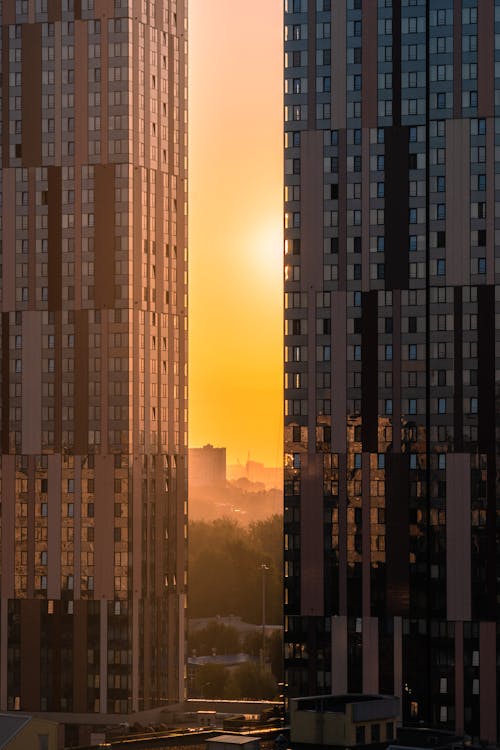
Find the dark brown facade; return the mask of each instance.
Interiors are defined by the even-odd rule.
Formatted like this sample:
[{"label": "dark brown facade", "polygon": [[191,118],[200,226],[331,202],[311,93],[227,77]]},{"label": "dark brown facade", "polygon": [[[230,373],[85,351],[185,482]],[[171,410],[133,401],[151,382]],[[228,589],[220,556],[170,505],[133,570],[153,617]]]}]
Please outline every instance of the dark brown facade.
[{"label": "dark brown facade", "polygon": [[149,3],[100,0],[8,0],[2,5],[1,172],[1,445],[0,709],[127,713],[184,697],[187,485],[187,3],[183,0]]},{"label": "dark brown facade", "polygon": [[500,30],[500,5],[495,0],[285,0],[285,654],[289,696],[352,692],[395,694],[402,699],[403,720],[455,730],[489,742],[498,742],[500,685],[498,451],[498,242],[499,126],[500,51],[494,47]]}]

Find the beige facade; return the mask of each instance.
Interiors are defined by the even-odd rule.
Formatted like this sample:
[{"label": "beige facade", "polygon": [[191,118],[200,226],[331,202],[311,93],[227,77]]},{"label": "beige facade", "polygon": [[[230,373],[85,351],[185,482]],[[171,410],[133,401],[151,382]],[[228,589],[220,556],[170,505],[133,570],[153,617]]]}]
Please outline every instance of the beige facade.
[{"label": "beige facade", "polygon": [[56,750],[60,747],[59,740],[59,725],[51,721],[19,714],[0,714],[0,745],[3,750]]},{"label": "beige facade", "polygon": [[1,480],[2,484],[0,626],[0,709],[125,713],[184,697],[184,641],[187,469],[187,0],[18,0],[8,0],[2,5],[1,174],[2,225],[1,338]]},{"label": "beige facade", "polygon": [[293,699],[290,703],[291,711],[290,715],[291,737],[292,742],[321,746],[354,747],[358,745],[378,744],[392,741],[395,737],[395,727],[399,717],[399,700],[395,697],[372,695],[326,695],[300,699]]}]

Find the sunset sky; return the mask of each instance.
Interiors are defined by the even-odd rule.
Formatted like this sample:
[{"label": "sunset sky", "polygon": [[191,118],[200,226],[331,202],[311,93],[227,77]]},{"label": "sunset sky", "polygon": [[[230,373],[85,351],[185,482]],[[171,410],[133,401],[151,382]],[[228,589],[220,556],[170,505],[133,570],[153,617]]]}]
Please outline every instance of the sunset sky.
[{"label": "sunset sky", "polygon": [[189,207],[190,263],[190,446],[195,447],[208,443],[226,447],[228,463],[245,463],[248,457],[277,467],[282,461],[282,17],[282,0],[189,0],[190,103],[190,202]]}]

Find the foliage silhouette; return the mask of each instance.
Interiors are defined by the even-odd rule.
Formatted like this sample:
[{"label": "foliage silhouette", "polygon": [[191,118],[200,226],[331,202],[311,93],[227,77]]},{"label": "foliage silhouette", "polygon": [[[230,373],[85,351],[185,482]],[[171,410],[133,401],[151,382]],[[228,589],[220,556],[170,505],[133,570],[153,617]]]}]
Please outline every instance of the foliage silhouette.
[{"label": "foliage silhouette", "polygon": [[189,618],[237,615],[247,622],[258,624],[262,623],[262,598],[263,576],[261,565],[265,562],[270,568],[265,572],[266,624],[282,624],[282,516],[274,515],[264,521],[255,522],[244,528],[229,518],[217,519],[211,522],[197,521],[190,522],[189,539]]}]

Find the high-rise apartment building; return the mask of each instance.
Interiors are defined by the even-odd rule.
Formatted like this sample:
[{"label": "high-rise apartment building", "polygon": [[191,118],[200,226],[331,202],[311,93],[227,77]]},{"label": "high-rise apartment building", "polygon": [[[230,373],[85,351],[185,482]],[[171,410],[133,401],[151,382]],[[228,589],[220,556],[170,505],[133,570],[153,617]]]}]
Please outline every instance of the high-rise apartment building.
[{"label": "high-rise apartment building", "polygon": [[495,0],[286,0],[285,5],[285,559],[286,669],[289,695],[354,692],[397,694],[402,698],[404,719],[466,733],[491,742],[499,738],[500,660],[499,600],[500,590],[498,411],[500,356],[498,271],[500,254],[500,3]]},{"label": "high-rise apartment building", "polygon": [[1,13],[1,491],[0,709],[125,713],[184,696],[184,643],[187,447],[187,161],[187,0],[4,0]]}]

